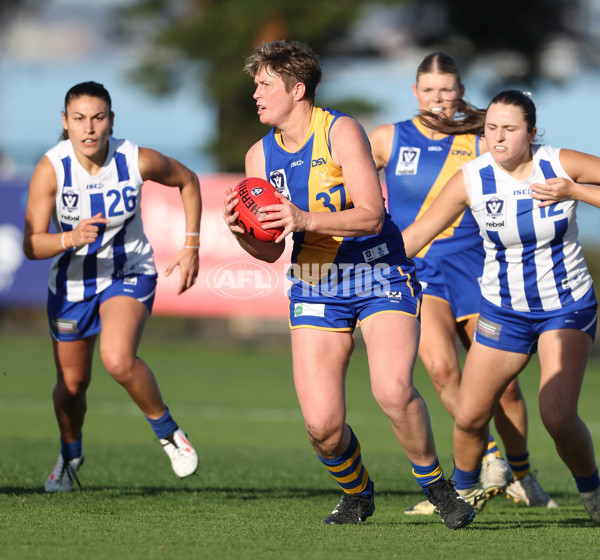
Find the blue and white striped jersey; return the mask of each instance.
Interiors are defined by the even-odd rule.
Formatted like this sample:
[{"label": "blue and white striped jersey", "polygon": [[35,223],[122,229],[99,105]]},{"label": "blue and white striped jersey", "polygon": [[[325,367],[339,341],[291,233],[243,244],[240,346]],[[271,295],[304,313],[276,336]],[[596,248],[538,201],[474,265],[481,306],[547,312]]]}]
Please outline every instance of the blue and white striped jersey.
[{"label": "blue and white striped jersey", "polygon": [[568,177],[559,160],[560,149],[547,146],[532,145],[534,169],[531,176],[524,180],[516,180],[495,163],[489,152],[463,166],[466,189],[471,201],[471,211],[479,225],[484,242],[486,256],[481,288],[483,297],[495,305],[519,311],[544,311],[560,309],[579,299],[587,293],[592,283],[578,240],[578,227],[576,221],[577,202],[570,200],[539,208],[538,201],[531,198],[530,184],[543,182],[550,177]]},{"label": "blue and white striped jersey", "polygon": [[143,183],[138,164],[138,147],[127,140],[121,140],[110,137],[108,154],[105,164],[97,175],[92,176],[80,165],[74,153],[70,140],[61,141],[45,154],[53,164],[57,179],[57,192],[53,220],[58,232],[73,230],[80,221],[101,212],[111,223],[101,225],[99,235],[94,243],[57,255],[52,262],[49,280],[50,290],[63,296],[69,301],[75,302],[84,300],[106,289],[115,279],[131,274],[156,274],[152,247],[144,234],[141,213],[141,188]]}]

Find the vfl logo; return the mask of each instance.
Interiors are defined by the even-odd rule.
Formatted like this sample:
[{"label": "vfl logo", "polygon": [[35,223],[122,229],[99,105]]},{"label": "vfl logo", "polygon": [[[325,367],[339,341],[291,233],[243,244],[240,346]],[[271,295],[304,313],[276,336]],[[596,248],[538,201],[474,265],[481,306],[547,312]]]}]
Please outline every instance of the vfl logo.
[{"label": "vfl logo", "polygon": [[269,182],[276,188],[278,192],[290,200],[291,198],[287,184],[287,181],[284,169],[279,169],[270,172],[269,178]]},{"label": "vfl logo", "polygon": [[321,165],[325,165],[327,162],[328,161],[324,158],[318,158],[314,160],[312,160],[311,165],[312,167],[316,167]]},{"label": "vfl logo", "polygon": [[502,214],[504,206],[504,201],[500,199],[496,198],[492,198],[485,202],[486,210],[487,214],[492,218],[497,218]]},{"label": "vfl logo", "polygon": [[506,202],[504,198],[493,196],[485,200],[485,226],[489,229],[502,229],[506,227],[505,212]]},{"label": "vfl logo", "polygon": [[72,212],[78,209],[79,199],[79,195],[76,191],[72,190],[63,191],[62,196],[62,200],[63,206],[67,211]]},{"label": "vfl logo", "polygon": [[261,187],[253,187],[251,191],[253,195],[253,196],[257,197],[261,195],[264,191],[265,190]]},{"label": "vfl logo", "polygon": [[416,175],[420,156],[420,148],[410,147],[401,147],[395,173],[397,175]]},{"label": "vfl logo", "polygon": [[417,152],[414,148],[410,148],[404,149],[404,147],[401,153],[401,158],[404,165],[408,165],[408,164],[412,163],[417,156]]}]

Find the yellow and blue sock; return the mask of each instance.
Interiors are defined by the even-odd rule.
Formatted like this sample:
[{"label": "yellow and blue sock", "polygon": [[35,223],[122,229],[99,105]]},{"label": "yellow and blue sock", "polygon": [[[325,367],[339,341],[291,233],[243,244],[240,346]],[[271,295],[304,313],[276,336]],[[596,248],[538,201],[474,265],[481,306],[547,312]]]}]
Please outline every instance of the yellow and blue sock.
[{"label": "yellow and blue sock", "polygon": [[493,436],[490,433],[487,449],[485,455],[486,456],[494,455],[498,458],[501,458],[502,456],[497,444]]},{"label": "yellow and blue sock", "polygon": [[373,484],[370,479],[369,474],[362,461],[360,445],[354,433],[351,430],[351,437],[349,445],[345,452],[337,458],[332,459],[328,459],[318,456],[320,460],[343,490],[345,492],[351,494],[357,494],[368,497],[372,496],[373,490]]},{"label": "yellow and blue sock", "polygon": [[531,468],[529,460],[529,451],[524,454],[520,455],[512,455],[507,453],[506,457],[512,471],[516,479],[520,479],[522,478],[531,472]]},{"label": "yellow and blue sock", "polygon": [[573,475],[579,492],[590,492],[594,490],[600,486],[600,480],[598,468],[596,468],[595,472],[591,475],[587,477],[580,477]]},{"label": "yellow and blue sock", "polygon": [[415,465],[411,460],[412,472],[417,482],[423,489],[432,484],[444,478],[443,471],[437,458],[432,464],[425,466]]},{"label": "yellow and blue sock", "polygon": [[165,413],[161,417],[157,419],[153,419],[146,417],[152,428],[157,437],[161,439],[165,439],[172,434],[178,429],[178,425],[173,419],[167,406]]}]

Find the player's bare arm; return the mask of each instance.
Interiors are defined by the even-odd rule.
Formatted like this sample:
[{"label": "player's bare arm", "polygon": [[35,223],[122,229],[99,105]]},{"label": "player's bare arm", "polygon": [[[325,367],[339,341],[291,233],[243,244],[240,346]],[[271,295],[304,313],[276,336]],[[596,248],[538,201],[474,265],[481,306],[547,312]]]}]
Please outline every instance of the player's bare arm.
[{"label": "player's bare arm", "polygon": [[176,267],[180,267],[180,280],[177,291],[178,295],[195,285],[199,268],[199,259],[198,255],[200,238],[200,225],[202,206],[198,175],[178,161],[150,148],[139,148],[138,162],[141,176],[145,180],[151,180],[166,186],[179,188],[184,209],[185,219],[185,241],[183,246],[177,253],[165,272],[165,276],[169,276]]},{"label": "player's bare arm", "polygon": [[369,140],[374,161],[377,169],[379,170],[385,167],[389,161],[393,144],[394,132],[394,124],[386,124],[378,127],[369,135]]},{"label": "player's bare arm", "polygon": [[569,199],[578,200],[600,208],[600,158],[584,153],[563,148],[560,152],[560,160],[563,168],[573,181],[562,177],[550,178],[544,184],[531,184],[532,198],[540,201],[538,206],[548,206],[560,201]]},{"label": "player's bare arm", "polygon": [[30,183],[25,220],[23,248],[25,255],[30,259],[43,259],[50,258],[67,250],[79,247],[94,242],[98,235],[99,229],[98,225],[110,222],[100,214],[80,221],[72,231],[55,233],[49,233],[50,222],[55,203],[57,188],[56,174],[50,161],[47,157],[43,157],[36,167]]},{"label": "player's bare arm", "polygon": [[450,226],[465,209],[469,204],[469,199],[466,191],[463,172],[459,169],[443,188],[430,207],[425,213],[402,232],[406,253],[409,258],[413,257],[440,233]]}]

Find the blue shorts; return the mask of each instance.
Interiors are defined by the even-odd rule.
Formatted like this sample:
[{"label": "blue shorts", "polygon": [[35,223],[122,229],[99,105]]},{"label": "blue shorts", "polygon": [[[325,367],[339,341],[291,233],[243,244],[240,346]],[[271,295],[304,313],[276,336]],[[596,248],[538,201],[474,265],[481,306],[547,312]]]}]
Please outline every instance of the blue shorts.
[{"label": "blue shorts", "polygon": [[480,281],[482,275],[485,256],[483,246],[479,244],[462,252],[442,257],[436,257],[414,258],[417,269],[417,276],[422,288],[424,297],[433,297],[447,301],[457,322],[478,314],[481,297]]},{"label": "blue shorts", "polygon": [[406,260],[402,267],[381,264],[373,266],[364,264],[357,265],[351,272],[345,274],[334,283],[330,282],[314,286],[295,279],[288,293],[290,299],[289,314],[290,328],[309,327],[333,331],[353,331],[358,321],[362,321],[378,313],[391,312],[402,313],[420,319],[421,291],[420,284],[416,281],[414,264],[410,260]]},{"label": "blue shorts", "polygon": [[125,296],[132,297],[145,304],[151,313],[154,300],[157,281],[157,275],[132,275],[117,279],[107,288],[91,298],[78,302],[71,302],[62,296],[48,291],[47,311],[51,335],[58,341],[73,341],[96,335],[100,332],[101,327],[99,309],[102,303],[115,296]]},{"label": "blue shorts", "polygon": [[575,329],[587,333],[594,341],[597,324],[597,303],[593,289],[592,287],[585,296],[570,306],[552,311],[538,312],[521,312],[499,307],[482,298],[479,318],[474,336],[478,343],[490,347],[517,353],[531,354],[537,352],[537,342],[541,334],[546,331],[564,329]]}]

